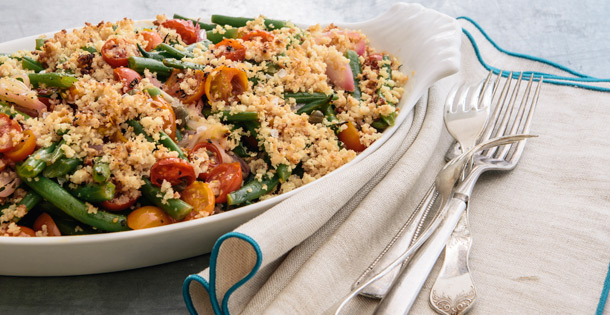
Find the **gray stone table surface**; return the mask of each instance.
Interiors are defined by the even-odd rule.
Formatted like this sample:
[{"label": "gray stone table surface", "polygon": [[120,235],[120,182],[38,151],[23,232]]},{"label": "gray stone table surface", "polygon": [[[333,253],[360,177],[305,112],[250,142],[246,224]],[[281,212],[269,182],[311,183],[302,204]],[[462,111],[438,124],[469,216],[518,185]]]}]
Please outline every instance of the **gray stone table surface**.
[{"label": "gray stone table surface", "polygon": [[[561,64],[581,73],[603,78],[610,78],[610,2],[602,0],[579,1],[561,0],[556,1],[502,0],[432,0],[428,1],[414,1],[454,17],[467,16],[478,22],[501,47],[510,51],[541,57]],[[134,19],[151,18],[160,13],[170,15],[177,13],[194,17],[207,17],[214,13],[241,16],[254,16],[259,14],[303,23],[354,22],[371,18],[383,12],[396,1],[386,0],[365,0],[255,1],[251,0],[215,1],[166,1],[149,0],[128,1],[106,0],[93,2],[74,0],[66,1],[0,0],[0,42],[50,31],[80,26],[85,22],[114,21],[126,17]],[[208,264],[209,254],[163,265],[127,271],[96,275],[46,278],[0,276],[0,314],[181,314],[187,312],[181,294],[182,282],[187,275],[200,271]]]}]

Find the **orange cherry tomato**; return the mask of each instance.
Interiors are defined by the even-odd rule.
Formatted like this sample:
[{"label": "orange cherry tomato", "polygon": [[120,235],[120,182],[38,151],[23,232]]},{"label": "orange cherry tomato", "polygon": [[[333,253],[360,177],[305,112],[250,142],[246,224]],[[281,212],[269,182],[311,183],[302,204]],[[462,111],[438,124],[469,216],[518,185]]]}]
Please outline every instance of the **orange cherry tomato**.
[{"label": "orange cherry tomato", "polygon": [[230,68],[225,66],[221,66],[214,69],[206,78],[204,88],[206,96],[210,102],[221,101],[229,101],[246,91],[248,88],[248,81],[246,73],[244,71],[234,68]]},{"label": "orange cherry tomato", "polygon": [[215,198],[214,194],[212,190],[207,183],[199,181],[195,181],[190,185],[185,188],[181,193],[181,199],[193,207],[193,211],[187,215],[184,220],[190,220],[194,218],[198,213],[206,213],[210,216],[213,212],[215,207]]},{"label": "orange cherry tomato", "polygon": [[113,38],[106,41],[102,48],[101,53],[102,57],[107,63],[113,67],[124,67],[128,66],[128,53],[126,48],[127,44],[124,39]]},{"label": "orange cherry tomato", "polygon": [[207,176],[208,176],[210,171],[223,162],[221,153],[217,146],[211,143],[207,142],[200,142],[195,145],[191,151],[190,158],[191,162],[196,161],[195,157],[195,153],[200,150],[205,150],[209,158],[208,161],[208,169],[205,173],[200,173],[198,177],[199,179],[206,180]]},{"label": "orange cherry tomato", "polygon": [[238,41],[239,40],[226,38],[220,42],[214,45],[213,50],[214,48],[214,53],[219,59],[221,56],[225,56],[225,58],[234,61],[240,61],[244,60],[246,51],[245,47]]},{"label": "orange cherry tomato", "polygon": [[192,44],[197,42],[198,34],[198,30],[191,21],[182,20],[180,19],[174,19],[165,21],[161,25],[164,27],[174,29],[181,37],[183,42],[187,44]]},{"label": "orange cherry tomato", "polygon": [[130,228],[135,230],[155,227],[169,224],[171,222],[168,215],[161,209],[157,207],[153,206],[146,206],[133,210],[127,217],[127,223]]},{"label": "orange cherry tomato", "polygon": [[164,123],[163,128],[164,131],[168,129],[171,131],[168,134],[171,138],[175,140],[177,127],[176,126],[176,118],[175,113],[171,105],[161,96],[154,96],[151,106],[160,110],[165,110],[169,111],[169,116],[164,115],[163,118]]},{"label": "orange cherry tomato", "polygon": [[22,129],[18,122],[11,119],[8,115],[0,113],[0,152],[6,152],[12,150],[14,146],[12,136],[14,132],[21,133]]},{"label": "orange cherry tomato", "polygon": [[[36,235],[35,231],[30,228],[23,226],[18,226],[20,229],[21,230],[17,233],[9,233],[9,236],[16,237],[35,237]],[[0,231],[0,235],[2,235],[7,232],[7,231],[3,229],[1,230]]]},{"label": "orange cherry tomato", "polygon": [[261,38],[262,43],[263,42],[270,42],[274,40],[274,35],[269,32],[261,30],[256,30],[249,32],[242,36],[242,40],[247,41],[253,40],[253,39],[257,38]]},{"label": "orange cherry tomato", "polygon": [[[163,86],[163,90],[172,96],[178,98],[185,104],[197,103],[200,100],[204,93],[205,73],[200,70],[195,70],[192,72],[184,72],[174,69],[171,76],[168,79]],[[188,94],[181,88],[181,84],[185,81],[192,87]]]},{"label": "orange cherry tomato", "polygon": [[20,143],[15,146],[9,151],[4,154],[7,158],[15,162],[19,162],[24,160],[33,153],[36,147],[36,138],[32,131],[28,129],[23,132],[23,137],[20,142]]},{"label": "orange cherry tomato", "polygon": [[43,225],[46,225],[47,235],[50,236],[61,236],[61,233],[59,229],[51,216],[44,212],[38,216],[33,225],[34,230],[39,231],[43,231]]},{"label": "orange cherry tomato", "polygon": [[132,197],[126,194],[118,194],[113,199],[99,203],[103,208],[109,211],[117,212],[118,211],[122,211],[127,209],[134,205],[138,198],[137,194]]},{"label": "orange cherry tomato", "polygon": [[118,67],[113,70],[115,80],[123,83],[123,94],[133,89],[142,79],[140,75],[135,71],[129,68],[125,67]]},{"label": "orange cherry tomato", "polygon": [[195,172],[193,166],[186,161],[180,158],[163,158],[165,159],[158,160],[152,167],[150,171],[150,179],[153,184],[160,188],[164,180],[168,181],[173,186],[184,184],[186,187],[195,181]]},{"label": "orange cherry tomato", "polygon": [[362,144],[361,144],[358,131],[352,122],[347,122],[347,129],[341,131],[338,135],[339,140],[343,142],[346,148],[357,152],[361,152],[367,148]]},{"label": "orange cherry tomato", "polygon": [[242,172],[240,162],[235,162],[233,163],[224,163],[219,165],[210,171],[206,181],[212,183],[217,180],[220,183],[213,183],[214,186],[218,185],[218,189],[215,192],[215,203],[223,203],[227,201],[227,194],[240,188],[242,183]]},{"label": "orange cherry tomato", "polygon": [[153,49],[159,44],[163,41],[161,37],[158,32],[152,31],[143,31],[145,32],[141,32],[142,37],[147,41],[147,45],[144,49],[147,51],[149,51]]}]

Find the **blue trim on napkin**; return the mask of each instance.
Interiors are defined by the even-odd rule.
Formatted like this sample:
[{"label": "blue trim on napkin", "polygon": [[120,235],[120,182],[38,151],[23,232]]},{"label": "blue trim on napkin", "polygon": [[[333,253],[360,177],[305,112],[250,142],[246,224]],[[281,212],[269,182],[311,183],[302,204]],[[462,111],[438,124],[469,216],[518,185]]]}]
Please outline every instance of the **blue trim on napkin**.
[{"label": "blue trim on napkin", "polygon": [[610,265],[606,276],[603,287],[600,299],[597,307],[596,314],[597,315],[601,315],[604,313],[604,309],[607,301],[610,289]]},{"label": "blue trim on napkin", "polygon": [[[610,82],[610,79],[600,79],[581,74],[557,63],[544,59],[523,54],[515,53],[505,50],[498,46],[484,31],[477,23],[468,17],[463,16],[456,18],[467,21],[477,28],[487,41],[492,44],[494,48],[501,52],[510,56],[534,61],[546,64],[576,76],[577,78],[561,76],[539,72],[523,72],[523,76],[528,77],[533,74],[536,77],[543,76],[545,83],[549,83],[557,85],[577,87],[602,92],[610,92],[610,89],[601,87],[588,85],[574,82]],[[608,269],[596,311],[596,315],[602,315],[610,292],[610,264]],[[483,59],[481,55],[477,44],[474,38],[466,29],[462,29],[463,33],[467,36],[472,45],[478,59],[482,66],[495,73],[499,73],[500,69],[488,65]],[[504,71],[502,76],[508,76],[508,72]],[[518,75],[520,72],[513,72]]]},{"label": "blue trim on napkin", "polygon": [[[557,85],[577,87],[602,92],[610,92],[610,88],[606,88],[597,86],[584,84],[579,82],[585,82],[597,83],[610,82],[610,79],[600,79],[578,73],[566,67],[551,61],[541,58],[510,52],[499,47],[483,30],[478,24],[468,17],[460,17],[456,18],[467,21],[477,28],[480,32],[490,43],[494,48],[503,53],[517,58],[526,59],[546,64],[576,76],[574,77],[561,76],[542,72],[528,71],[523,73],[523,77],[528,77],[532,74],[536,77],[543,76],[546,83]],[[472,45],[478,60],[485,69],[492,71],[497,74],[502,70],[492,66],[485,62],[483,59],[478,46],[473,36],[466,29],[462,29],[463,33],[467,36]],[[505,68],[502,76],[508,76],[508,72]],[[522,72],[513,72],[513,75],[517,75]]]},{"label": "blue trim on napkin", "polygon": [[[209,275],[209,284],[204,278],[197,274],[189,275],[183,284],[183,295],[187,308],[191,314],[198,314],[192,302],[192,299],[189,293],[189,285],[193,280],[199,282],[207,291],[209,295],[211,304],[215,314],[220,314],[229,315],[228,302],[231,295],[235,291],[254,276],[259,269],[262,263],[262,252],[257,242],[249,236],[238,232],[230,232],[221,236],[215,243],[210,256]],[[249,273],[243,278],[228,289],[223,298],[221,305],[219,305],[216,289],[216,271],[218,255],[223,242],[230,238],[238,238],[243,240],[250,244],[256,253],[256,261],[255,265]]]}]

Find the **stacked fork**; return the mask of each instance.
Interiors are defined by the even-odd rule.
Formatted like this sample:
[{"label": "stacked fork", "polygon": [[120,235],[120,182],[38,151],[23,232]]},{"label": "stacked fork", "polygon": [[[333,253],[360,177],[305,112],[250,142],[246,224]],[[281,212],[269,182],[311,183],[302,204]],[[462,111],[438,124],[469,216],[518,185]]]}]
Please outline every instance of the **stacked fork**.
[{"label": "stacked fork", "polygon": [[[335,313],[338,314],[349,301],[369,285],[390,272],[417,251],[376,309],[376,314],[403,314],[408,312],[441,252],[465,209],[474,185],[482,173],[491,170],[513,170],[522,154],[530,128],[542,81],[541,77],[530,76],[525,91],[521,93],[522,73],[514,83],[512,72],[507,76],[503,89],[494,103],[495,107],[491,120],[481,138],[481,143],[452,160],[444,167],[436,178],[435,185],[442,198],[443,207],[434,217],[429,225],[414,243],[389,265],[368,280],[364,281],[340,302]],[[472,159],[475,163],[467,177],[455,186],[465,166]],[[533,94],[531,88],[537,85]],[[517,98],[522,98],[517,106]]]}]

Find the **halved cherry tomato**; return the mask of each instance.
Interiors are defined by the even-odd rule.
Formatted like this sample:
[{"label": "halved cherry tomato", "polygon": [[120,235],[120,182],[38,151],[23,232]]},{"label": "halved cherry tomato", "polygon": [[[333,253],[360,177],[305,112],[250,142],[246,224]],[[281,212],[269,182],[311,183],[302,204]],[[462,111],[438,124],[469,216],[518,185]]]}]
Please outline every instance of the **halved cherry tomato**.
[{"label": "halved cherry tomato", "polygon": [[0,113],[0,152],[6,152],[12,150],[14,146],[12,136],[11,134],[15,132],[22,133],[22,129],[18,122],[11,119],[8,115]]},{"label": "halved cherry tomato", "polygon": [[152,167],[150,173],[150,179],[153,184],[160,188],[164,180],[168,181],[173,186],[179,185],[183,184],[187,186],[194,182],[196,177],[193,166],[185,160],[178,158],[165,158],[157,161]]},{"label": "halved cherry tomato", "polygon": [[195,145],[191,151],[191,156],[190,161],[197,161],[194,157],[196,152],[200,150],[205,150],[209,158],[208,163],[208,168],[206,172],[199,174],[198,178],[204,180],[208,177],[210,171],[223,162],[221,153],[217,146],[211,143],[207,142],[200,142]]},{"label": "halved cherry tomato", "polygon": [[36,147],[36,138],[33,132],[28,129],[23,132],[23,137],[19,143],[9,151],[4,153],[5,157],[15,162],[19,162],[25,160],[29,155],[33,153]]},{"label": "halved cherry tomato", "polygon": [[213,102],[216,101],[228,101],[248,90],[248,81],[246,73],[244,71],[234,68],[230,68],[225,66],[221,66],[216,68],[207,76],[204,87],[205,93],[209,101]]},{"label": "halved cherry tomato", "polygon": [[[200,100],[204,93],[205,73],[200,70],[195,70],[191,72],[184,72],[174,69],[171,76],[168,79],[163,86],[163,90],[169,94],[181,100],[185,104],[197,103]],[[188,95],[180,86],[185,81],[191,86],[191,90]]]},{"label": "halved cherry tomato", "polygon": [[167,116],[164,115],[163,118],[164,123],[163,126],[163,131],[168,129],[171,131],[167,134],[173,139],[176,140],[176,116],[174,111],[172,107],[163,97],[159,95],[154,97],[151,106],[160,110],[165,110],[169,111],[169,115]]},{"label": "halved cherry tomato", "polygon": [[[9,236],[16,237],[35,237],[36,235],[35,231],[30,228],[23,226],[18,226],[20,229],[21,230],[17,233],[10,233],[9,232]],[[0,230],[0,235],[5,234],[3,233],[8,233],[6,230]]]},{"label": "halved cherry tomato", "polygon": [[269,32],[261,30],[256,30],[249,32],[242,36],[242,40],[247,41],[253,40],[255,38],[261,38],[262,43],[263,42],[269,42],[274,40],[274,35]]},{"label": "halved cherry tomato", "polygon": [[178,19],[171,19],[173,20],[168,20],[162,23],[161,25],[167,28],[174,29],[181,37],[183,42],[187,44],[192,44],[197,42],[198,35],[198,31],[191,21],[189,21]]},{"label": "halved cherry tomato", "polygon": [[210,183],[216,181],[220,182],[211,185],[219,187],[215,191],[215,203],[223,203],[227,201],[227,194],[240,188],[242,183],[242,172],[240,162],[235,162],[233,163],[224,163],[219,165],[210,171],[206,181]]},{"label": "halved cherry tomato", "polygon": [[51,216],[44,212],[38,216],[33,225],[33,229],[37,231],[43,231],[43,225],[46,225],[47,235],[50,236],[61,236],[61,233],[59,229]]},{"label": "halved cherry tomato", "polygon": [[347,149],[351,149],[357,152],[361,152],[367,148],[362,144],[361,144],[358,131],[352,122],[347,122],[347,129],[343,130],[338,134],[338,138],[342,141]]},{"label": "halved cherry tomato", "polygon": [[128,53],[126,48],[127,44],[124,39],[112,38],[105,42],[102,48],[101,53],[102,57],[107,63],[113,67],[119,67],[121,66],[126,67],[128,64]]},{"label": "halved cherry tomato", "polygon": [[193,211],[186,216],[184,220],[187,221],[193,219],[197,214],[202,213],[206,213],[210,216],[213,212],[215,207],[215,199],[214,194],[212,190],[207,183],[199,181],[195,181],[190,185],[185,188],[181,193],[181,199],[193,207]]},{"label": "halved cherry tomato", "polygon": [[153,206],[145,206],[132,211],[127,217],[127,223],[129,227],[135,230],[148,228],[160,226],[169,224],[170,220],[167,214],[161,209],[157,207]]},{"label": "halved cherry tomato", "polygon": [[135,71],[129,68],[125,67],[118,67],[113,70],[115,80],[123,83],[123,94],[133,89],[142,79],[140,75]]},{"label": "halved cherry tomato", "polygon": [[214,45],[214,53],[219,59],[221,56],[225,56],[225,58],[234,61],[241,61],[245,59],[246,49],[238,40],[226,38],[220,42]]},{"label": "halved cherry tomato", "polygon": [[143,31],[145,32],[141,32],[142,37],[147,41],[147,45],[144,49],[147,51],[149,51],[153,49],[159,44],[163,42],[162,38],[161,37],[158,32],[152,31]]},{"label": "halved cherry tomato", "polygon": [[137,194],[131,197],[126,194],[119,194],[114,198],[107,201],[101,202],[100,204],[105,210],[116,212],[125,210],[129,208],[135,204],[138,198]]}]

